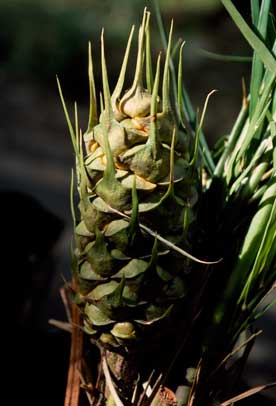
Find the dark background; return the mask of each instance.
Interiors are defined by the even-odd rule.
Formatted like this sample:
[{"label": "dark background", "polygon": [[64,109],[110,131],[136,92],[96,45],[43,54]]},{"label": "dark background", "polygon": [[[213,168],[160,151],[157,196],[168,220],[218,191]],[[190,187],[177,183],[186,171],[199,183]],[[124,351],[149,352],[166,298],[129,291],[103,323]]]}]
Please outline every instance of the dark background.
[{"label": "dark background", "polygon": [[[0,197],[2,224],[2,292],[9,292],[8,298],[3,294],[3,307],[6,318],[8,388],[11,399],[10,404],[15,404],[19,399],[30,404],[62,406],[70,340],[70,336],[48,325],[48,318],[66,319],[59,293],[64,278],[70,279],[69,245],[72,231],[69,198],[70,173],[74,162],[73,152],[56,86],[55,75],[59,76],[70,111],[75,100],[78,104],[81,127],[86,130],[88,109],[87,42],[92,41],[97,90],[101,90],[100,63],[100,31],[105,26],[106,55],[111,89],[116,81],[130,28],[133,23],[138,27],[145,4],[152,12],[152,38],[155,57],[162,48],[155,20],[153,3],[136,0],[89,0],[0,0]],[[175,23],[174,42],[180,37],[185,40],[183,77],[195,108],[202,108],[207,93],[213,89],[219,90],[210,101],[204,127],[208,141],[212,146],[219,137],[229,133],[241,105],[241,80],[243,76],[249,84],[250,64],[222,62],[204,57],[199,49],[225,54],[250,56],[251,51],[218,0],[168,0],[160,2],[167,29],[173,17]],[[250,386],[265,383],[275,378],[275,319],[272,311],[262,321],[265,328],[264,338],[259,339],[249,363],[247,379]],[[249,19],[249,0],[237,3],[245,18]],[[127,83],[131,82],[134,71],[135,45],[128,71]],[[270,390],[266,396],[276,398]]]}]

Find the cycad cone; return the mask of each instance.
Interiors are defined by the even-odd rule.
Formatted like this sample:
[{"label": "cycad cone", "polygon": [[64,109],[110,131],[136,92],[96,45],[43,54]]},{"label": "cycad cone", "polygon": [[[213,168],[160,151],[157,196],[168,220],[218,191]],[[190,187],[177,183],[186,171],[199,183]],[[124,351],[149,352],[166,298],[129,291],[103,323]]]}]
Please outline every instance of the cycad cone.
[{"label": "cycad cone", "polygon": [[[96,339],[100,345],[111,353],[129,354],[156,345],[156,337],[163,337],[162,324],[172,335],[180,328],[174,320],[176,309],[183,305],[188,287],[188,260],[158,240],[158,235],[179,246],[188,245],[188,232],[197,198],[198,172],[188,164],[190,154],[185,130],[180,125],[180,107],[173,112],[169,98],[169,63],[172,32],[171,28],[163,72],[162,97],[158,96],[160,77],[160,55],[158,59],[154,79],[152,79],[149,28],[149,13],[145,11],[139,33],[136,71],[132,87],[122,95],[125,74],[133,31],[131,32],[117,85],[111,96],[109,89],[105,59],[103,34],[101,44],[103,95],[101,102],[101,113],[98,120],[91,52],[89,60],[90,94],[90,118],[88,128],[84,136],[86,155],[77,142],[77,175],[80,200],[80,220],[76,226],[75,233],[77,245],[75,259],[74,275],[78,288],[78,300],[83,316],[83,329]],[[144,60],[146,61],[147,89],[143,87]],[[141,224],[158,233],[156,238],[143,228]]]}]

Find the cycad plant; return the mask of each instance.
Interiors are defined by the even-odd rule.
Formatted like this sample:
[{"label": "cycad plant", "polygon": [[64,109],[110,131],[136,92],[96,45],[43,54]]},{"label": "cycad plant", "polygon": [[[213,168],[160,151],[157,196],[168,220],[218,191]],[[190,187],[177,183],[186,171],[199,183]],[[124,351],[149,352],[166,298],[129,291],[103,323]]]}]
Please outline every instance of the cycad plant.
[{"label": "cycad plant", "polygon": [[[139,31],[136,66],[132,86],[125,90],[124,82],[134,30],[131,30],[117,84],[111,94],[109,85],[104,45],[104,31],[101,38],[102,90],[98,97],[94,80],[91,47],[89,43],[89,70],[90,110],[88,127],[84,134],[79,130],[77,111],[75,107],[75,129],[71,123],[59,83],[59,89],[76,157],[76,168],[72,177],[71,199],[75,236],[72,248],[73,300],[78,306],[80,318],[74,319],[74,328],[85,332],[85,348],[80,375],[89,403],[95,405],[227,405],[233,403],[232,396],[256,333],[251,327],[259,314],[258,305],[273,286],[276,274],[276,158],[275,154],[276,130],[275,54],[276,50],[275,31],[270,1],[252,2],[253,31],[247,24],[229,0],[221,0],[254,50],[250,95],[244,95],[242,108],[231,133],[217,154],[215,163],[203,135],[202,127],[210,92],[200,115],[194,113],[182,80],[182,44],[179,49],[177,75],[171,61],[173,23],[167,40],[158,8],[156,12],[166,50],[165,56],[159,55],[156,62],[152,61],[150,35],[150,13],[145,9]],[[95,356],[91,362],[88,355],[94,345],[100,352],[99,369]],[[75,189],[79,196],[78,212],[74,206]],[[77,406],[73,402],[67,399],[66,405]]]}]

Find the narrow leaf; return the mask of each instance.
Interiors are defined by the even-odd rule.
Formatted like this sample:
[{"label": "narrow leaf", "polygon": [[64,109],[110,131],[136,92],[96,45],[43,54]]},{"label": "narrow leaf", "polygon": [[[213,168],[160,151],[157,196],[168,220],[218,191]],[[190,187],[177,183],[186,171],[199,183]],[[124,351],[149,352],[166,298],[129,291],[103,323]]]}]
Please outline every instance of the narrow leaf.
[{"label": "narrow leaf", "polygon": [[264,64],[272,73],[276,73],[276,61],[274,56],[269,50],[264,43],[253,31],[249,26],[233,4],[231,0],[221,0],[224,6],[227,10],[235,23],[238,27],[245,38],[252,47],[260,57]]},{"label": "narrow leaf", "polygon": [[[253,59],[250,86],[250,107],[249,114],[251,118],[253,114],[258,100],[259,90],[260,89],[263,77],[263,69],[264,71],[263,63],[260,57],[255,50]],[[266,37],[269,13],[271,2],[270,0],[263,0],[262,3],[258,23],[256,26],[261,38],[265,39]]]},{"label": "narrow leaf", "polygon": [[198,54],[211,59],[224,62],[243,62],[241,63],[248,62],[252,62],[252,58],[251,56],[231,55],[217,53],[213,52],[201,48],[197,50]]},{"label": "narrow leaf", "polygon": [[253,25],[257,26],[259,18],[260,7],[259,4],[259,0],[250,0],[251,4],[251,13],[252,21]]}]

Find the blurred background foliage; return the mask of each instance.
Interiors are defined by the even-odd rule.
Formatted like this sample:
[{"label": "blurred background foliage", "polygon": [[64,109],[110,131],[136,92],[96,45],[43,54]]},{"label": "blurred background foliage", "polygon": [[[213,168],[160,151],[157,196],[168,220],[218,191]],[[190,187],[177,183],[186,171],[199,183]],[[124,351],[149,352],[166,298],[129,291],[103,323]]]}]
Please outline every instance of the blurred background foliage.
[{"label": "blurred background foliage", "polygon": [[[146,2],[139,0],[119,0],[115,1],[105,0],[1,0],[0,9],[0,46],[1,50],[0,61],[1,77],[12,76],[14,80],[23,78],[54,88],[55,73],[59,75],[71,97],[84,101],[87,96],[87,82],[86,71],[88,39],[93,41],[96,81],[101,84],[99,64],[99,39],[101,28],[105,27],[106,31],[105,35],[111,85],[115,82],[123,54],[128,33],[132,24],[138,26],[143,8],[146,4],[153,12],[153,39],[155,54],[162,48],[154,17],[153,1]],[[230,103],[234,97],[235,113],[239,107],[240,89],[240,78],[247,75],[248,70],[246,65],[219,62],[207,60],[198,52],[202,48],[223,53],[249,55],[250,51],[224,11],[219,0],[161,0],[160,4],[167,26],[172,17],[175,22],[175,42],[180,37],[186,41],[186,47],[184,55],[184,69],[187,86],[196,105],[202,105],[206,92],[215,87],[226,95]],[[231,75],[227,79],[220,73],[225,70]],[[227,108],[226,122],[229,115],[232,120],[231,109]],[[133,71],[128,68],[130,82]],[[220,131],[220,126],[215,125]]]},{"label": "blurred background foliage", "polygon": [[[107,41],[115,47],[114,52],[115,58],[110,58],[116,66],[120,63],[120,56],[123,44],[127,36],[131,24],[138,22],[145,3],[140,0],[96,1],[78,0],[2,0],[0,6],[0,21],[2,29],[0,35],[1,57],[1,70],[7,70],[18,75],[32,74],[41,80],[51,79],[55,73],[71,70],[77,77],[79,72],[74,70],[80,63],[84,64],[85,58],[81,63],[80,58],[86,51],[86,44],[89,39],[98,38],[102,26],[106,27],[108,32]],[[180,18],[188,21],[188,29],[198,30],[201,21],[207,14],[216,13],[221,8],[219,0],[188,0],[181,2],[173,0],[159,2],[164,13],[176,17],[181,25]]]}]

